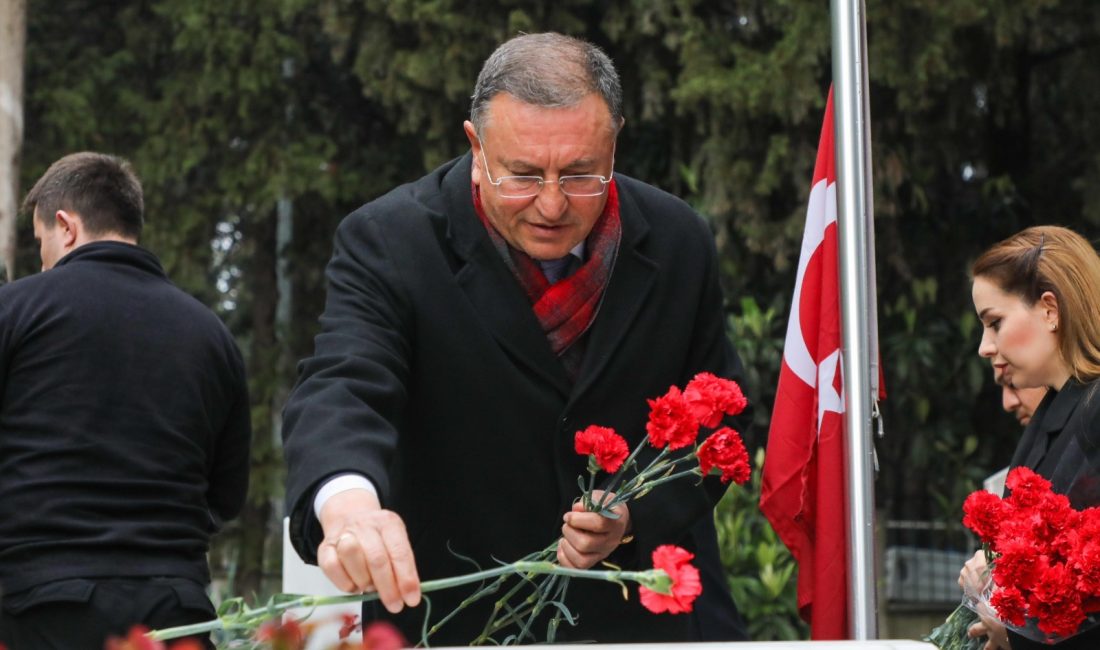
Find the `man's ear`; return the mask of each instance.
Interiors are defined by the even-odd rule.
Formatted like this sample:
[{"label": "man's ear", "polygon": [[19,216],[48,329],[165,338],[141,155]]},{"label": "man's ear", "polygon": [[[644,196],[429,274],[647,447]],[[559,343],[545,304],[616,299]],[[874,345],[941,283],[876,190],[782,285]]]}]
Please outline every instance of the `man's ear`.
[{"label": "man's ear", "polygon": [[481,167],[483,159],[481,149],[481,143],[474,126],[471,121],[467,120],[463,125],[464,131],[470,144],[473,158],[471,174],[471,179],[474,184],[480,185]]},{"label": "man's ear", "polygon": [[64,210],[58,210],[55,214],[55,228],[59,228],[60,241],[66,248],[70,248],[74,246],[79,238],[82,227],[82,222],[79,217],[75,213],[71,213]]}]

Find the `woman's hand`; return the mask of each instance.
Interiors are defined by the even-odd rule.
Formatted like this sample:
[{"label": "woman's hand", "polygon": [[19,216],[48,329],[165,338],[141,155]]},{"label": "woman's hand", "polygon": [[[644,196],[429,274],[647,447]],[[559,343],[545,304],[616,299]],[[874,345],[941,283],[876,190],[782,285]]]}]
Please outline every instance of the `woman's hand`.
[{"label": "woman's hand", "polygon": [[960,573],[958,583],[963,590],[965,594],[973,598],[978,599],[988,580],[988,566],[986,560],[984,551],[980,550],[975,552],[974,556],[965,563]]}]

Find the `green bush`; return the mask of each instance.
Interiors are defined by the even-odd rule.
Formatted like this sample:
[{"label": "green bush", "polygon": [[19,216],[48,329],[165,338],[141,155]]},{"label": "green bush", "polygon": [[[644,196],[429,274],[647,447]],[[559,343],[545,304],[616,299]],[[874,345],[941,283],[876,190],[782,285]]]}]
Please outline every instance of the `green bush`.
[{"label": "green bush", "polygon": [[715,515],[722,560],[734,599],[746,621],[751,639],[755,641],[808,640],[808,628],[797,613],[797,566],[788,550],[778,538],[758,507],[764,449],[756,452],[752,481],[739,488],[735,487],[729,490],[717,507]]}]

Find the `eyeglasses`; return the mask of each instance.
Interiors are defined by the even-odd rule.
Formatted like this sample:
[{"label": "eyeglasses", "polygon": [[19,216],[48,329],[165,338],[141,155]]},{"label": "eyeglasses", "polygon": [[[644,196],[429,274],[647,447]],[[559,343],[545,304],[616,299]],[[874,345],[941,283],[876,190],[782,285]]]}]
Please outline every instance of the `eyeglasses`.
[{"label": "eyeglasses", "polygon": [[[530,198],[538,195],[547,181],[542,176],[504,176],[494,180],[489,171],[484,146],[481,145],[481,154],[486,175],[490,184],[496,187],[502,198]],[[557,183],[564,195],[572,197],[588,197],[599,196],[605,193],[607,184],[611,182],[613,175],[613,170],[610,176],[606,177],[599,175],[573,175],[559,176]]]}]

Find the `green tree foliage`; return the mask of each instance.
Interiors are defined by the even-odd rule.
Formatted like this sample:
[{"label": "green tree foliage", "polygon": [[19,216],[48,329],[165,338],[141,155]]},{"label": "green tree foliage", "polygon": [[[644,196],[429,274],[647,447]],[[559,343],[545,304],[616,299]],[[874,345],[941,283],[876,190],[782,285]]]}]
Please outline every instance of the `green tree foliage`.
[{"label": "green tree foliage", "polygon": [[[324,294],[323,272],[336,222],[355,206],[467,149],[461,126],[479,65],[499,42],[521,31],[558,30],[586,38],[606,48],[624,77],[626,126],[618,147],[617,169],[688,199],[712,223],[719,246],[733,325],[757,409],[753,442],[762,443],[768,423],[831,62],[828,4],[809,0],[567,0],[551,3],[516,0],[222,0],[29,0],[23,188],[63,153],[83,149],[107,150],[132,158],[145,182],[149,211],[146,245],[160,255],[175,282],[221,311],[249,357],[256,439],[250,507],[218,552],[237,566],[237,592],[265,591],[258,577],[278,564],[271,538],[280,510],[279,410],[293,379],[294,362],[309,353]],[[969,301],[968,260],[989,244],[1032,223],[1063,223],[1093,237],[1100,222],[1100,66],[1100,14],[1093,0],[970,1],[870,0],[867,7],[880,321],[887,388],[887,437],[876,444],[882,469],[876,489],[881,511],[893,518],[957,519],[962,496],[1006,460],[1019,432],[999,412],[987,365],[975,355],[979,332]],[[24,274],[38,267],[25,222],[19,264]]]},{"label": "green tree foliage", "polygon": [[797,606],[797,567],[790,554],[756,506],[760,498],[761,470],[765,456],[762,448],[755,455],[752,480],[743,486],[731,488],[716,508],[715,517],[721,551],[721,559],[727,573],[730,590],[747,625],[750,638],[756,641],[800,640],[808,637],[808,627],[799,616]]}]

